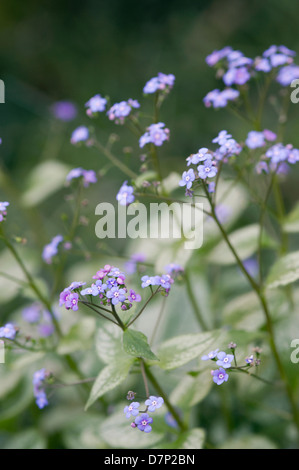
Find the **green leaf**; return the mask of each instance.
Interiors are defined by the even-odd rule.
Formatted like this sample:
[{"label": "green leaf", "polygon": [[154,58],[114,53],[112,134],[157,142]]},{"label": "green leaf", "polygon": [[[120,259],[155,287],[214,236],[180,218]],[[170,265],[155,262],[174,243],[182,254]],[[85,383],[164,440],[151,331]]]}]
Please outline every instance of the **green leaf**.
[{"label": "green leaf", "polygon": [[178,446],[175,448],[182,449],[202,449],[205,438],[205,432],[203,429],[199,428],[195,428],[185,433],[181,436],[180,437],[178,441]]},{"label": "green leaf", "polygon": [[170,401],[177,406],[182,409],[189,408],[199,403],[206,397],[210,390],[212,385],[210,369],[208,370],[200,371],[195,377],[191,376],[186,376],[184,380],[180,381],[176,387],[172,392],[170,396]]},{"label": "green leaf", "polygon": [[46,449],[46,442],[43,436],[37,430],[32,428],[29,428],[19,433],[18,433],[10,438],[9,442],[2,447],[4,449]]},{"label": "green leaf", "polygon": [[269,289],[273,289],[280,286],[284,286],[294,282],[299,279],[299,251],[295,251],[281,258],[274,264],[270,270],[267,280],[266,284]]},{"label": "green leaf", "polygon": [[[251,291],[234,298],[223,307],[222,316],[224,324],[228,324],[232,326],[236,329],[250,331],[256,331],[265,325],[265,316],[260,301],[255,292]],[[275,318],[280,314],[284,315],[284,311],[283,306],[285,302],[285,298],[281,291],[268,291],[267,300],[268,305],[269,305],[272,317]]]},{"label": "green leaf", "polygon": [[[205,438],[205,431],[200,428],[194,428],[189,431],[183,433],[173,442],[164,441],[158,445],[159,450],[160,449],[202,449]],[[192,458],[191,454],[188,458],[188,454],[184,455],[185,462],[172,462],[177,463],[186,464],[190,463],[189,459]]]},{"label": "green leaf", "polygon": [[153,360],[159,360],[155,354],[151,350],[149,344],[148,346],[147,338],[144,334],[138,331],[130,329],[126,329],[123,334],[123,345],[124,349],[129,355],[146,359]]},{"label": "green leaf", "polygon": [[28,177],[26,184],[28,188],[23,195],[22,200],[23,205],[27,207],[31,207],[40,203],[63,186],[68,172],[70,171],[70,167],[56,160],[47,160],[34,167]]},{"label": "green leaf", "polygon": [[285,218],[283,224],[283,230],[288,233],[298,233],[299,231],[299,202],[297,202],[297,203],[293,209]]},{"label": "green leaf", "polygon": [[228,440],[219,447],[221,449],[277,449],[276,445],[265,436],[249,434],[244,436],[233,438]]},{"label": "green leaf", "polygon": [[[254,254],[257,250],[260,231],[260,227],[259,224],[252,224],[237,230],[229,234],[229,239],[232,245],[235,249],[240,259],[245,260]],[[225,265],[235,264],[236,260],[234,256],[224,240],[222,240],[211,252],[208,257],[208,260],[214,264]],[[265,247],[274,247],[276,243],[263,231],[262,244]]]},{"label": "green leaf", "polygon": [[107,323],[97,330],[95,338],[96,346],[96,350],[99,357],[106,365],[112,362],[117,362],[118,358],[123,356],[124,354],[121,341],[122,335],[121,329],[117,326],[107,322]]},{"label": "green leaf", "polygon": [[178,336],[164,342],[159,348],[157,353],[160,360],[159,365],[162,369],[168,370],[177,368],[187,363],[201,355],[209,351],[209,349],[215,345],[221,336],[222,332],[219,330],[213,330],[215,331],[193,334],[189,334]]},{"label": "green leaf", "polygon": [[99,398],[109,391],[116,387],[125,380],[128,374],[133,361],[133,359],[124,358],[120,357],[118,361],[110,364],[103,368],[97,378],[91,390],[90,395],[86,404],[85,409],[86,410]]}]

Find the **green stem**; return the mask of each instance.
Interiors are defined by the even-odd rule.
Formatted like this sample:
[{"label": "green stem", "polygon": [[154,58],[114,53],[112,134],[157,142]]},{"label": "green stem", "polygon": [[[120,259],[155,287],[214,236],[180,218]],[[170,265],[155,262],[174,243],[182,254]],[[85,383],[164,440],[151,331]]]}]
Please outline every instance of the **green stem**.
[{"label": "green stem", "polygon": [[145,367],[144,362],[142,358],[139,358],[140,365],[141,371],[142,376],[145,388],[145,393],[147,398],[149,398],[150,395],[149,390],[147,379],[145,371]]},{"label": "green stem", "polygon": [[273,386],[278,385],[273,382],[263,378],[255,374],[243,369],[239,367],[233,367],[229,369],[232,371],[244,373],[253,377],[258,380],[259,380],[268,385],[269,385]]},{"label": "green stem", "polygon": [[116,320],[118,324],[122,329],[124,332],[126,328],[116,311],[115,307],[112,303],[111,305],[112,310],[112,314]]},{"label": "green stem", "polygon": [[126,165],[113,154],[112,153],[112,152],[102,145],[99,141],[95,141],[95,147],[99,149],[109,160],[125,174],[129,177],[133,179],[135,179],[138,175],[133,171]]},{"label": "green stem", "polygon": [[[283,222],[285,215],[285,209],[282,195],[277,173],[274,175],[273,188],[274,196],[277,209],[278,213],[278,217],[280,224],[281,227]],[[282,255],[286,253],[288,248],[288,234],[281,228],[281,249],[280,254]]]},{"label": "green stem", "polygon": [[191,284],[189,275],[186,270],[185,275],[186,287],[190,302],[191,302],[195,315],[203,331],[207,331],[208,329],[204,319],[203,318],[199,307],[193,292]]},{"label": "green stem", "polygon": [[4,242],[6,246],[14,257],[17,262],[22,270],[24,274],[27,279],[29,285],[43,305],[44,305],[49,312],[54,326],[58,335],[63,336],[61,331],[60,326],[53,312],[50,302],[43,295],[40,291],[35,282],[32,276],[28,270],[14,247],[4,235],[3,228],[1,231],[2,235],[0,237]]},{"label": "green stem", "polygon": [[257,257],[258,255],[259,275],[259,283],[261,287],[263,284],[262,260],[261,258],[262,246],[262,240],[264,224],[264,220],[266,213],[266,208],[268,200],[270,196],[273,185],[275,174],[272,174],[271,178],[270,183],[267,190],[263,206],[262,205],[259,221],[259,226],[260,232],[259,230],[258,246],[258,250]]},{"label": "green stem", "polygon": [[[299,433],[299,415],[295,398],[293,395],[293,391],[289,384],[285,370],[280,358],[276,344],[272,320],[265,295],[260,287],[246,270],[236,251],[232,245],[225,230],[218,219],[214,207],[210,198],[209,198],[211,206],[212,215],[217,225],[221,232],[226,243],[234,256],[239,267],[246,277],[252,288],[259,298],[266,320],[266,326],[269,338],[270,347],[279,372],[282,381],[283,381],[290,405],[292,409],[294,422]],[[204,189],[209,197],[209,195],[206,187],[204,184]]]},{"label": "green stem", "polygon": [[149,368],[145,363],[144,366],[145,373],[147,377],[161,397],[163,398],[166,405],[169,411],[177,423],[181,430],[181,431],[185,431],[187,430],[186,426],[181,419],[177,412],[173,406],[170,402],[167,395],[166,394],[159,384]]},{"label": "green stem", "polygon": [[110,318],[105,316],[105,315],[100,312],[89,303],[84,301],[79,301],[84,305],[89,308],[96,312],[99,315],[105,319],[119,326],[119,324]]},{"label": "green stem", "polygon": [[136,316],[126,325],[127,328],[136,321],[138,317],[142,314],[148,304],[152,299],[159,291],[160,290],[160,286],[155,290],[157,291],[152,291],[152,293]]}]

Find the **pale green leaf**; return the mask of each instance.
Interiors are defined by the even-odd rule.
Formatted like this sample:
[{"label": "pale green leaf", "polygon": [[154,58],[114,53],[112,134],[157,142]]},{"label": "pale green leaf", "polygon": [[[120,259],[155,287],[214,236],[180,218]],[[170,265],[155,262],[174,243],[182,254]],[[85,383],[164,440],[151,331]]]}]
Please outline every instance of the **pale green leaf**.
[{"label": "pale green leaf", "polygon": [[[252,224],[237,230],[229,234],[229,239],[236,252],[241,260],[245,260],[251,256],[257,251],[258,247],[260,228],[259,224]],[[224,239],[211,251],[207,259],[212,263],[222,265],[228,265],[237,263],[235,257],[228,246]],[[262,246],[273,247],[275,243],[263,231]]]},{"label": "pale green leaf", "polygon": [[6,449],[46,449],[46,442],[43,436],[37,430],[32,428],[29,428],[12,436],[10,440],[1,448]]},{"label": "pale green leaf", "polygon": [[67,175],[70,170],[70,167],[61,162],[54,160],[47,160],[34,167],[28,177],[26,183],[27,189],[22,197],[22,202],[24,206],[29,207],[35,206],[43,201],[58,190],[63,187]]},{"label": "pale green leaf", "polygon": [[176,387],[172,392],[170,396],[170,401],[177,406],[182,409],[188,408],[193,406],[199,403],[206,397],[210,390],[212,385],[211,375],[210,370],[205,370],[198,373],[195,377],[188,375],[183,379],[185,380],[180,381]]},{"label": "pale green leaf", "polygon": [[110,363],[118,360],[124,353],[122,346],[122,333],[121,329],[117,326],[107,322],[102,327],[97,330],[95,338],[96,346],[96,350],[99,357],[106,365]]},{"label": "pale green leaf", "polygon": [[257,435],[247,435],[230,439],[223,443],[219,448],[222,449],[275,449],[277,448],[275,444],[265,436]]},{"label": "pale green leaf", "polygon": [[281,286],[285,286],[298,280],[299,278],[299,251],[295,251],[281,258],[274,264],[270,270],[267,280],[267,287],[271,289]]},{"label": "pale green leaf", "polygon": [[162,369],[168,370],[177,368],[187,363],[205,353],[216,344],[222,334],[220,330],[194,334],[189,334],[178,336],[164,342],[159,348],[157,354],[160,360],[159,365]]},{"label": "pale green leaf", "polygon": [[95,381],[91,390],[90,395],[86,404],[85,409],[86,410],[99,398],[109,391],[113,389],[123,382],[127,378],[133,359],[124,358],[120,357],[118,362],[114,362],[110,364],[103,368]]},{"label": "pale green leaf", "polygon": [[285,218],[283,224],[283,230],[288,233],[298,233],[299,231],[299,202],[297,202],[297,203],[293,209]]}]

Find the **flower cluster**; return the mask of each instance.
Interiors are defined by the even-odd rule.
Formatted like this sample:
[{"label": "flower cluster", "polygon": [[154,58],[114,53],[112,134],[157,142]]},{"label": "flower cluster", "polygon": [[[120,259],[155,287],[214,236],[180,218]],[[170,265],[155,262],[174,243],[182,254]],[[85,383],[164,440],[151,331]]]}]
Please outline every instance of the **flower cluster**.
[{"label": "flower cluster", "polygon": [[245,143],[247,147],[251,149],[260,148],[265,146],[267,142],[272,142],[276,140],[277,136],[275,133],[267,129],[263,130],[265,131],[250,131],[247,136]]},{"label": "flower cluster", "polygon": [[152,94],[158,92],[158,91],[169,92],[172,88],[174,84],[175,80],[175,75],[171,74],[158,73],[158,76],[156,77],[151,78],[145,85],[143,89],[144,94]]},{"label": "flower cluster", "polygon": [[192,154],[186,159],[187,163],[187,166],[193,165],[197,165],[197,171],[192,168],[183,172],[181,180],[179,182],[179,186],[186,186],[186,196],[192,196],[193,192],[191,190],[193,183],[196,183],[200,181],[206,181],[208,184],[208,191],[213,192],[215,188],[215,181],[211,181],[218,174],[218,166],[217,162],[220,161],[227,162],[230,157],[237,155],[241,152],[242,147],[225,129],[219,132],[218,136],[211,141],[219,145],[214,152],[205,147],[199,149],[196,153]]},{"label": "flower cluster", "polygon": [[[235,355],[236,343],[231,342],[227,347],[231,350],[231,354],[228,354],[224,351],[219,351],[219,348],[211,351],[207,354],[202,356],[201,359],[204,361],[213,360],[219,368],[211,371],[214,383],[220,385],[228,381],[229,375],[227,372],[228,370],[233,369],[237,371],[241,369],[246,372],[246,368],[253,366],[258,366],[260,363],[260,359],[259,357],[261,352],[260,348],[257,347],[253,349],[256,355],[255,359],[253,354],[245,358],[245,366],[237,366],[236,356]],[[233,360],[235,365],[232,365]]]},{"label": "flower cluster", "polygon": [[118,103],[116,103],[109,109],[107,113],[109,120],[113,120],[116,124],[123,124],[126,117],[131,113],[132,109],[136,109],[140,107],[140,103],[136,100],[130,99],[127,101],[122,101]]},{"label": "flower cluster", "polygon": [[48,405],[48,401],[44,387],[44,385],[45,381],[49,378],[50,374],[47,370],[43,368],[35,372],[33,376],[33,391],[36,401],[37,406],[41,409]]},{"label": "flower cluster", "polygon": [[289,164],[296,164],[299,160],[299,149],[295,148],[290,144],[284,145],[281,143],[276,143],[269,147],[268,147],[261,159],[256,165],[255,169],[258,174],[264,172],[266,173],[275,172],[279,174],[284,174],[288,172],[289,168]]},{"label": "flower cluster", "polygon": [[124,412],[127,419],[135,416],[135,420],[131,423],[131,428],[137,428],[141,431],[148,433],[152,431],[151,425],[153,421],[152,416],[151,418],[147,412],[153,412],[161,407],[164,403],[163,397],[158,397],[151,395],[145,402],[146,409],[143,411],[139,411],[140,403],[138,402],[133,402],[129,405],[124,408]]},{"label": "flower cluster", "polygon": [[161,276],[157,275],[153,276],[148,276],[146,275],[141,277],[141,287],[144,288],[151,286],[159,286],[165,289],[165,294],[168,294],[170,290],[172,283],[173,285],[174,279],[169,275],[171,274],[164,274]]},{"label": "flower cluster", "polygon": [[52,239],[50,243],[45,246],[42,253],[42,257],[44,261],[48,264],[52,264],[52,259],[58,252],[58,248],[59,244],[63,241],[63,236],[61,235],[57,235]]},{"label": "flower cluster", "polygon": [[73,179],[83,177],[83,183],[84,187],[88,187],[90,183],[96,183],[97,179],[95,171],[91,170],[86,170],[79,167],[80,168],[75,168],[71,170],[68,174],[65,181],[69,182]]},{"label": "flower cluster", "polygon": [[296,53],[284,46],[278,46],[272,45],[261,56],[254,59],[245,56],[241,51],[235,50],[228,46],[220,50],[215,50],[205,58],[208,65],[217,69],[217,76],[222,78],[224,84],[227,88],[222,91],[218,89],[213,90],[206,95],[203,100],[206,107],[215,107],[213,108],[225,107],[229,101],[234,100],[239,96],[239,90],[231,87],[234,86],[238,87],[244,85],[259,73],[268,73],[273,70],[276,81],[283,86],[289,86],[294,79],[299,78],[299,67],[293,63]]},{"label": "flower cluster", "polygon": [[221,91],[218,89],[213,90],[208,93],[203,99],[203,101],[206,107],[222,108],[227,106],[228,102],[230,101],[234,101],[239,97],[240,93],[239,91],[229,87],[228,87]]},{"label": "flower cluster", "polygon": [[63,306],[63,304],[68,311],[70,309],[76,312],[78,309],[79,294],[78,293],[80,288],[86,284],[86,283],[82,282],[78,282],[77,281],[73,282],[66,288],[60,293],[59,306]]},{"label": "flower cluster", "polygon": [[221,130],[217,137],[212,140],[213,143],[217,143],[219,147],[214,151],[214,156],[216,160],[221,160],[225,162],[227,161],[227,159],[235,155],[238,155],[242,150],[242,146],[233,138],[231,134],[228,134],[226,130]]},{"label": "flower cluster", "polygon": [[133,303],[141,301],[141,296],[132,289],[128,290],[125,284],[126,275],[118,268],[110,265],[106,265],[93,276],[94,281],[90,286],[85,288],[80,291],[80,288],[86,283],[77,282],[73,283],[62,291],[60,295],[60,306],[64,305],[67,310],[71,309],[74,311],[78,311],[78,303],[82,297],[91,296],[99,299],[102,305],[111,305],[114,307],[119,304],[122,310],[126,310],[132,307]]},{"label": "flower cluster", "polygon": [[9,202],[5,201],[6,202],[0,202],[0,222],[2,222],[5,218],[7,214],[7,207],[9,206]]},{"label": "flower cluster", "polygon": [[169,140],[169,134],[170,132],[168,128],[165,128],[165,124],[161,122],[155,124],[151,124],[148,128],[147,126],[147,131],[141,136],[139,140],[139,144],[140,148],[142,148],[147,144],[151,143],[155,145],[156,146],[160,146],[167,140]]},{"label": "flower cluster", "polygon": [[234,359],[234,354],[227,354],[223,351],[219,352],[219,348],[215,350],[210,352],[206,355],[202,356],[202,360],[206,361],[207,360],[211,360],[216,361],[216,363],[219,367],[219,369],[210,371],[213,377],[213,381],[218,385],[220,385],[228,380],[229,376],[225,370],[231,368],[231,364]]}]

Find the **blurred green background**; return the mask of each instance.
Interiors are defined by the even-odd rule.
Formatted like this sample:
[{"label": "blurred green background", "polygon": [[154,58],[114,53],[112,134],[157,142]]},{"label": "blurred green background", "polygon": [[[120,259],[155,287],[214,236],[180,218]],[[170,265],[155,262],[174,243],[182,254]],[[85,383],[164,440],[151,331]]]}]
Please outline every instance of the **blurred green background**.
[{"label": "blurred green background", "polygon": [[[186,157],[200,147],[208,145],[221,129],[227,129],[239,141],[244,140],[250,129],[225,109],[216,110],[205,108],[202,99],[211,89],[224,87],[204,61],[206,56],[214,50],[229,45],[250,57],[256,57],[272,44],[283,44],[299,53],[299,3],[291,0],[279,1],[232,0],[228,1],[123,1],[119,0],[103,1],[89,0],[82,2],[61,0],[47,1],[29,0],[25,2],[12,0],[0,2],[0,77],[6,84],[6,103],[0,106],[0,135],[3,141],[0,150],[1,165],[0,198],[11,201],[15,235],[26,237],[41,249],[54,236],[63,229],[59,216],[64,211],[62,193],[53,191],[52,198],[38,202],[38,190],[34,193],[35,209],[23,221],[22,203],[24,192],[28,191],[39,176],[30,174],[36,166],[49,160],[67,164],[71,168],[82,166],[87,169],[102,170],[108,161],[95,150],[83,146],[79,148],[70,144],[71,131],[81,124],[95,126],[99,138],[104,144],[111,133],[118,133],[121,139],[113,146],[116,155],[138,171],[141,165],[137,139],[123,127],[110,122],[103,113],[96,121],[86,117],[84,104],[95,94],[109,95],[112,103],[131,98],[137,99],[151,112],[151,100],[142,96],[144,83],[159,72],[172,73],[176,76],[175,86],[163,106],[160,118],[171,131],[171,140],[163,149],[162,170],[165,177],[171,168],[180,173],[184,170]],[[100,182],[101,192],[90,189],[96,203],[104,199],[115,203],[115,194],[125,178],[118,169],[110,169]],[[49,107],[58,100],[71,100],[78,106],[78,114],[75,120],[65,123],[53,118]],[[283,188],[287,208],[291,208],[299,196],[298,170],[294,168]],[[289,103],[290,122],[285,128],[285,143],[291,142],[298,147],[299,139],[297,128],[298,105]],[[265,128],[271,128],[276,118],[272,105],[268,105],[263,124]],[[59,167],[53,169],[59,188],[61,177]],[[132,147],[132,159],[123,154],[127,146]],[[90,212],[92,226],[96,222],[93,205]],[[40,169],[46,179],[47,166]],[[37,207],[39,213],[38,218],[33,215]],[[97,242],[94,234],[91,243]],[[53,173],[48,179],[53,181]]]},{"label": "blurred green background", "polygon": [[[101,115],[97,121],[90,121],[86,115],[84,105],[89,98],[98,93],[110,96],[112,103],[133,98],[143,102],[142,89],[147,80],[161,72],[175,74],[176,84],[163,105],[161,119],[171,130],[171,139],[163,151],[162,167],[166,176],[172,168],[181,173],[185,168],[185,158],[200,147],[208,145],[221,129],[228,129],[238,141],[244,139],[250,129],[224,109],[217,111],[205,108],[202,101],[207,92],[222,85],[205,62],[206,55],[229,44],[251,58],[259,55],[272,44],[282,44],[299,53],[299,3],[293,0],[256,0],[202,1],[112,0],[108,1],[26,0],[3,0],[0,6],[0,77],[6,84],[6,103],[0,105],[0,136],[3,142],[0,148],[0,200],[10,200],[9,230],[11,234],[27,238],[27,247],[41,253],[42,248],[54,236],[64,230],[60,214],[66,210],[65,189],[60,189],[49,197],[28,205],[24,214],[24,196],[32,187],[32,171],[42,163],[55,160],[72,168],[81,166],[87,169],[101,170],[106,164],[105,158],[91,148],[71,146],[70,134],[79,125],[94,125],[101,141],[105,142],[113,131],[121,136],[114,148],[118,158],[126,158],[124,148],[131,145],[133,158],[127,162],[137,171],[141,165],[137,140],[121,126],[116,126]],[[96,188],[90,188],[88,197],[93,201],[88,214],[90,218],[89,249],[98,242],[94,234],[94,206],[103,200],[115,202],[115,194],[125,178],[117,169],[111,169]],[[53,118],[50,111],[51,104],[59,100],[72,100],[78,107],[78,114],[74,121],[65,123]],[[298,169],[294,168],[282,190],[289,210],[299,198]],[[285,143],[291,142],[299,148],[298,120],[299,104],[290,104],[290,121],[285,130]],[[10,296],[8,303],[2,304],[2,322],[18,307],[19,299]],[[270,128],[273,121],[273,109],[268,105],[263,125]],[[51,277],[46,268],[43,277]]]}]

